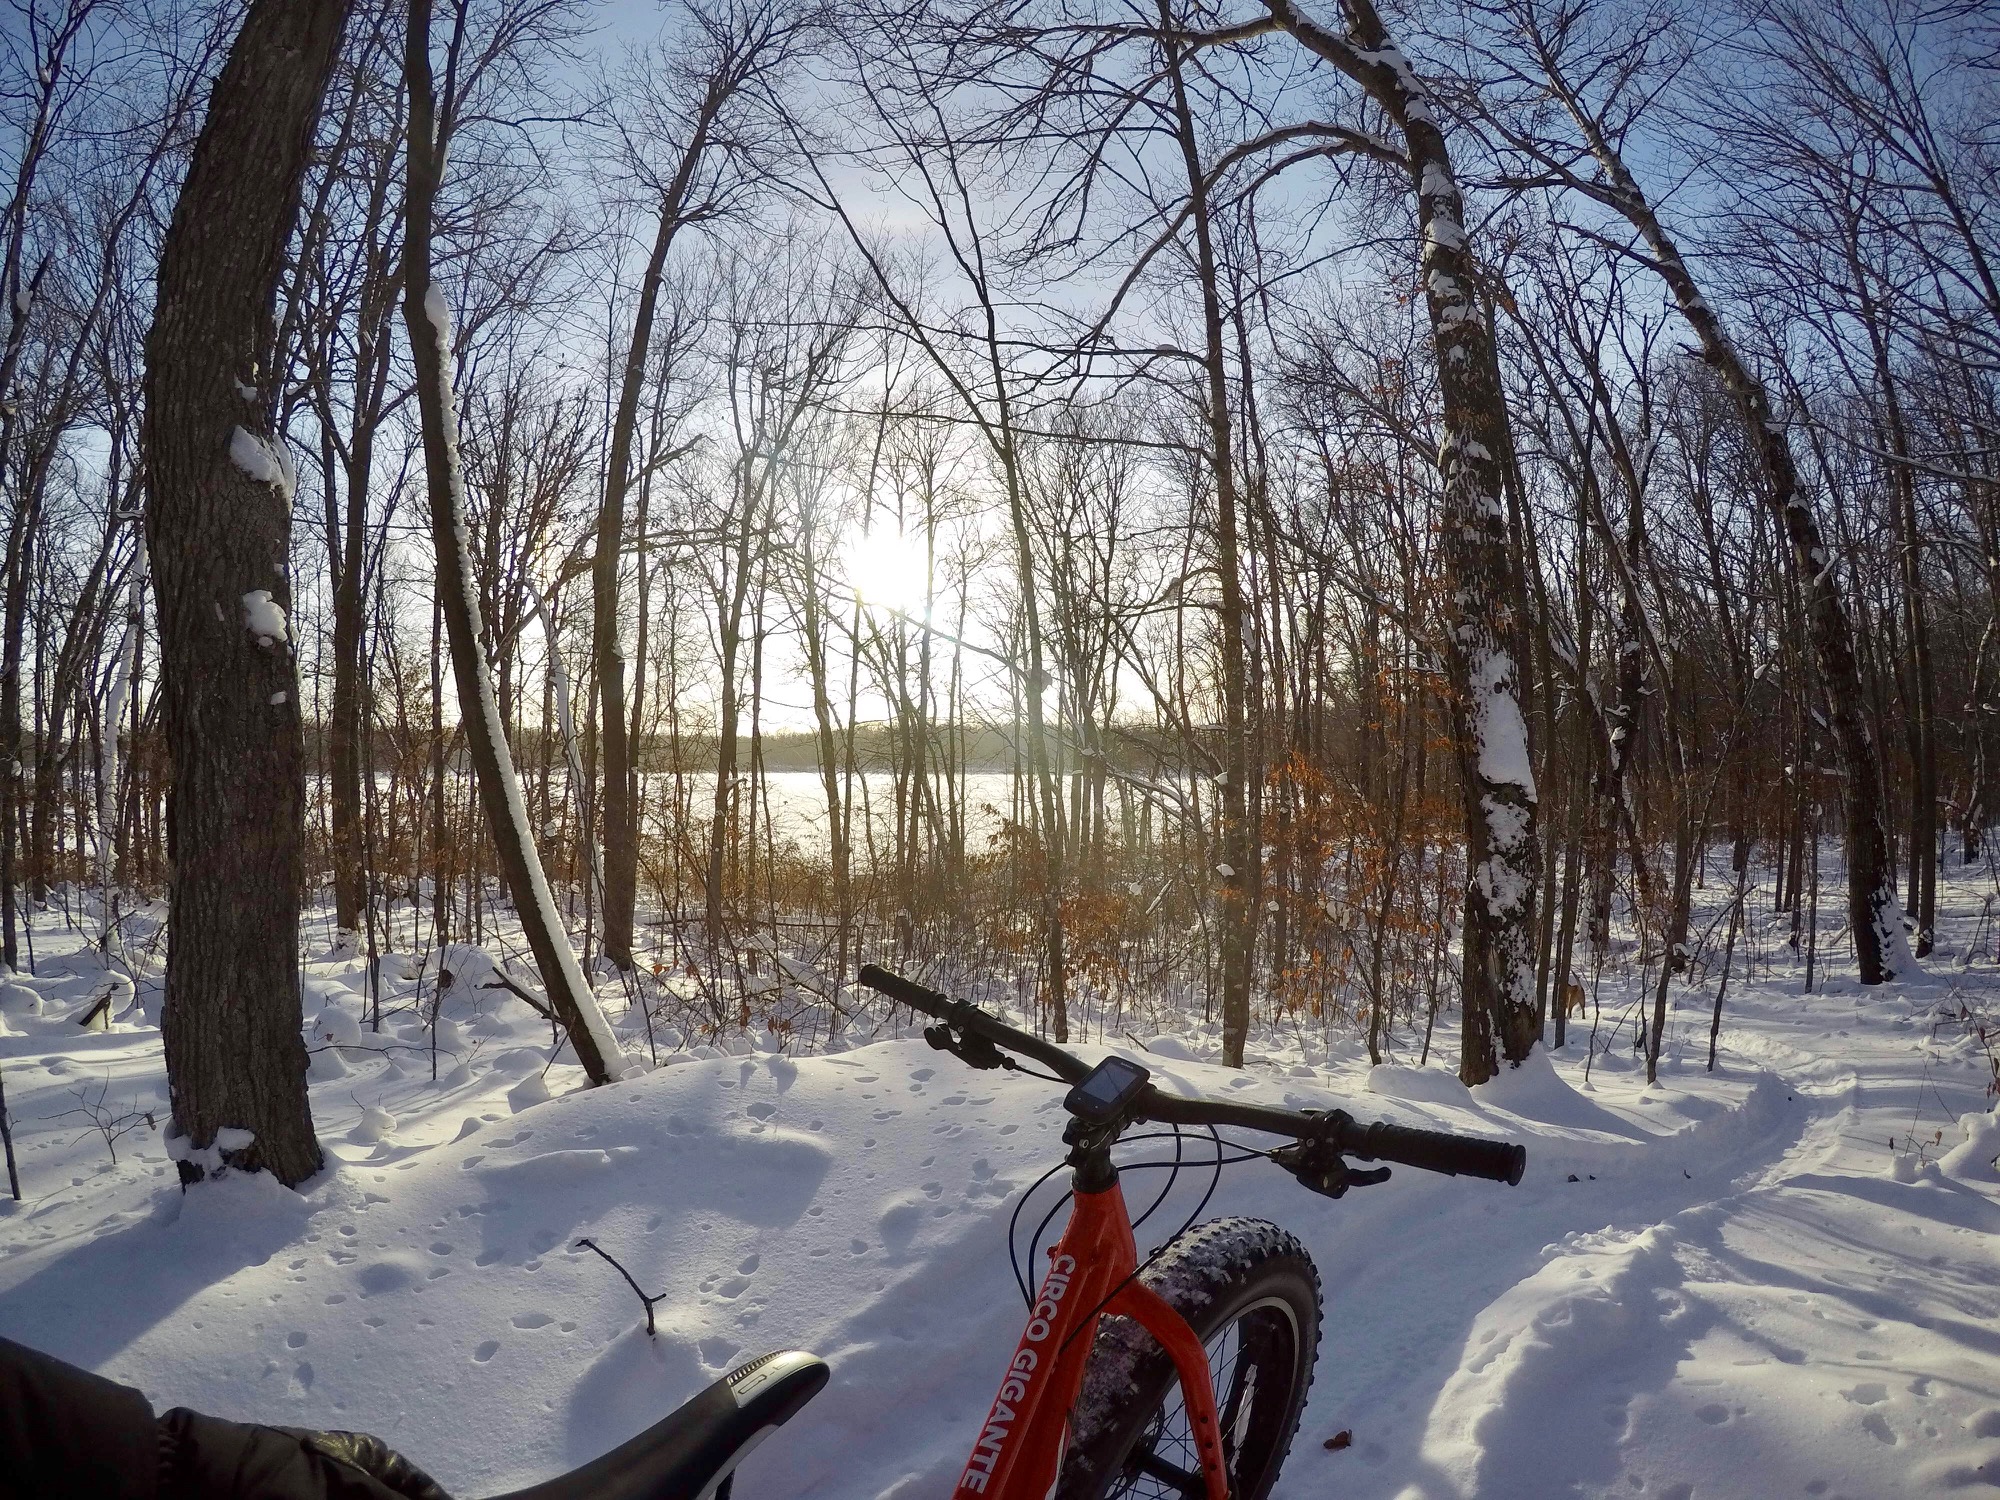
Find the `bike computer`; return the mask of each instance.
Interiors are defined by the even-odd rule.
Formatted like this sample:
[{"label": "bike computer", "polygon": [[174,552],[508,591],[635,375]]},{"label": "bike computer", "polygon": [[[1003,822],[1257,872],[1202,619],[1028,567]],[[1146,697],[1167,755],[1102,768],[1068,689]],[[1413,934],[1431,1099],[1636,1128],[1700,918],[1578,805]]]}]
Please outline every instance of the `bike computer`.
[{"label": "bike computer", "polygon": [[1113,1118],[1122,1112],[1147,1084],[1150,1074],[1145,1068],[1122,1057],[1114,1056],[1106,1058],[1070,1090],[1064,1101],[1066,1111],[1079,1118],[1094,1121]]}]

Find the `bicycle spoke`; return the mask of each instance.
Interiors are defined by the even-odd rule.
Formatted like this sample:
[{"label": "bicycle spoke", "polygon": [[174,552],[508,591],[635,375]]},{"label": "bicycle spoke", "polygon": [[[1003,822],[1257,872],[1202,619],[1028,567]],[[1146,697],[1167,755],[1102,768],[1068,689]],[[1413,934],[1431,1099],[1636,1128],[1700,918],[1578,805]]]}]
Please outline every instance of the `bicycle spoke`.
[{"label": "bicycle spoke", "polygon": [[1191,1472],[1166,1461],[1150,1448],[1136,1456],[1134,1465],[1140,1473],[1173,1486],[1187,1500],[1200,1500],[1205,1491],[1202,1475],[1198,1469]]}]

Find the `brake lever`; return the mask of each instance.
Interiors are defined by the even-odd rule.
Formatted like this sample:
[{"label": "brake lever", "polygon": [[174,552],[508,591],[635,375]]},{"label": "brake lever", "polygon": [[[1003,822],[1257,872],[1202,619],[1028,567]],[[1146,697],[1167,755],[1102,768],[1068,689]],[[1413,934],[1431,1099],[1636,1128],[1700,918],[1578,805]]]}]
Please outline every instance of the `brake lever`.
[{"label": "brake lever", "polygon": [[1269,1152],[1270,1159],[1292,1174],[1308,1190],[1338,1200],[1351,1188],[1378,1184],[1391,1178],[1391,1169],[1387,1167],[1363,1170],[1354,1170],[1329,1142],[1319,1139],[1303,1139]]},{"label": "brake lever", "polygon": [[925,1028],[923,1034],[928,1044],[934,1049],[949,1052],[976,1070],[989,1070],[1005,1068],[1007,1061],[992,1041],[972,1033],[955,1031],[949,1024],[940,1023]]}]

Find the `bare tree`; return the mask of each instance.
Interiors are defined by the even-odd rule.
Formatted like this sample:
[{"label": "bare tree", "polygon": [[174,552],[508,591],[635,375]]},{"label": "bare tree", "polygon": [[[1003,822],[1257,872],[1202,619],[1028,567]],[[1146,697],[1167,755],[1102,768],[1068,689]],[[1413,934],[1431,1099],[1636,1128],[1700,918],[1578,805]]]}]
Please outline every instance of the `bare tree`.
[{"label": "bare tree", "polygon": [[[451,375],[453,353],[450,310],[432,278],[431,241],[435,208],[452,121],[438,116],[431,61],[431,7],[427,0],[411,0],[404,65],[410,109],[407,147],[403,310],[415,365],[440,599],[466,736],[496,854],[554,1011],[591,1083],[602,1084],[621,1076],[624,1057],[576,960],[536,849],[488,667],[469,540]],[[464,36],[465,8],[457,5],[448,56],[454,59]]]},{"label": "bare tree", "polygon": [[[1646,50],[1659,34],[1658,22],[1634,39],[1620,29],[1609,38],[1591,31],[1593,0],[1567,0],[1551,9],[1534,0],[1512,0],[1492,12],[1507,28],[1512,45],[1487,51],[1508,86],[1530,101],[1551,101],[1521,117],[1496,101],[1482,115],[1510,147],[1526,156],[1540,175],[1620,216],[1629,224],[1700,345],[1703,356],[1720,374],[1755,442],[1767,484],[1768,501],[1788,538],[1842,768],[1848,844],[1848,908],[1862,981],[1874,985],[1892,977],[1908,954],[1882,821],[1883,777],[1835,556],[1801,483],[1784,421],[1761,379],[1698,284],[1690,265],[1627,165],[1620,142],[1643,103],[1653,62]],[[1573,81],[1579,76],[1592,80],[1591,91]]]},{"label": "bare tree", "polygon": [[1420,266],[1436,361],[1443,429],[1438,458],[1442,485],[1448,665],[1465,820],[1468,867],[1461,986],[1463,1029],[1460,1076],[1475,1085],[1494,1075],[1500,1056],[1514,1063],[1527,1057],[1537,1038],[1535,904],[1540,874],[1536,795],[1513,646],[1518,632],[1516,566],[1509,543],[1501,457],[1509,450],[1505,405],[1487,312],[1478,293],[1482,278],[1465,227],[1465,207],[1435,100],[1389,33],[1371,0],[1342,0],[1343,31],[1323,27],[1286,0],[1264,0],[1271,17],[1309,50],[1359,85],[1401,130],[1421,240]]},{"label": "bare tree", "polygon": [[744,108],[745,100],[768,86],[812,21],[775,0],[725,0],[712,8],[690,5],[686,20],[694,44],[662,57],[664,80],[652,86],[642,128],[676,143],[661,171],[649,166],[650,141],[633,147],[651,194],[658,224],[644,270],[613,417],[593,568],[593,642],[597,663],[604,782],[605,952],[620,969],[630,969],[638,854],[637,786],[626,697],[626,658],[620,631],[619,575],[634,443],[656,312],[668,255],[682,229],[723,214],[757,172],[771,145]]}]

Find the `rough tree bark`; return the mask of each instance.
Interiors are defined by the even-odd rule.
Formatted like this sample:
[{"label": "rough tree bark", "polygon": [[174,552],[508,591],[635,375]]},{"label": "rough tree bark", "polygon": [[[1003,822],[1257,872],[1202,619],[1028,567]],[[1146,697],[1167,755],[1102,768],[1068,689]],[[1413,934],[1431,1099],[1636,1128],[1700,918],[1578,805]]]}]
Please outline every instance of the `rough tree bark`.
[{"label": "rough tree bark", "polygon": [[145,518],[158,604],[165,731],[174,772],[169,804],[169,943],[163,1033],[174,1133],[181,1138],[183,1182],[232,1166],[267,1169],[288,1186],[304,1181],[322,1165],[307,1101],[298,981],[298,922],[303,873],[303,742],[294,658],[287,625],[292,462],[271,429],[275,298],[311,141],[348,9],[347,0],[255,0],[218,78],[161,253],[155,318],[148,337],[144,447],[151,490]]},{"label": "rough tree bark", "polygon": [[403,308],[416,375],[439,595],[468,748],[498,861],[553,1010],[593,1085],[619,1077],[626,1064],[583,974],[564,928],[531,834],[484,650],[477,585],[472,573],[451,374],[450,315],[432,279],[432,226],[443,161],[430,56],[430,0],[410,0],[405,64],[409,94]]}]

